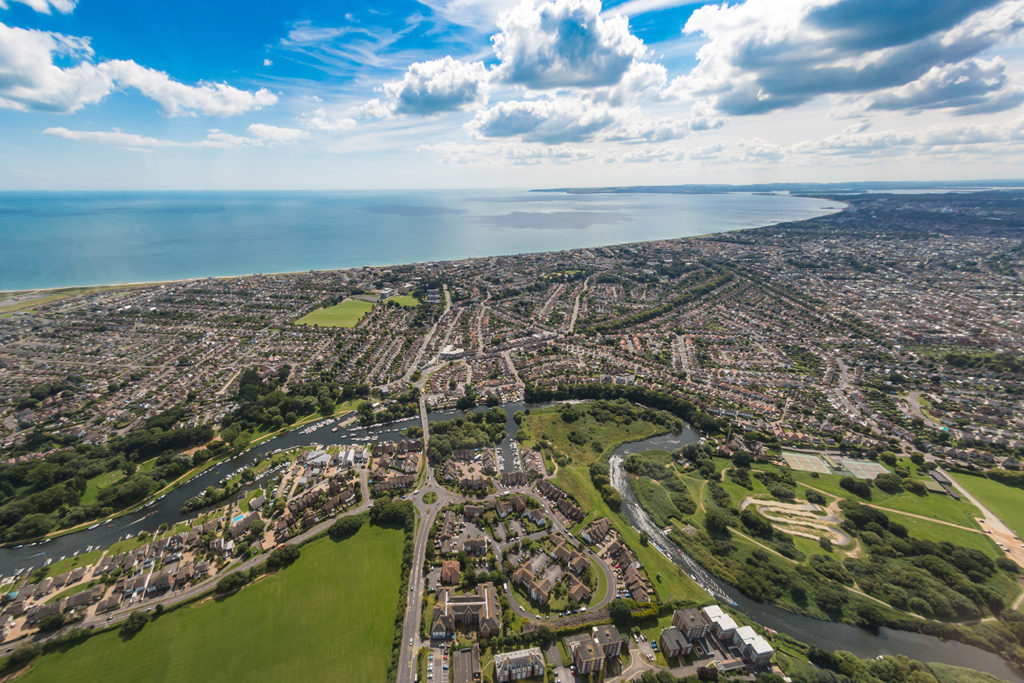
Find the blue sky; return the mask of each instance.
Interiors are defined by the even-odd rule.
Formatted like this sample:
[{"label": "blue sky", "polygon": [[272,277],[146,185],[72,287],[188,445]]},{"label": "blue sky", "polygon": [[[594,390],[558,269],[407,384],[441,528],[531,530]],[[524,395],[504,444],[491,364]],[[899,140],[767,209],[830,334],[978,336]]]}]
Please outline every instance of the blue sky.
[{"label": "blue sky", "polygon": [[1022,176],[1024,0],[751,0],[726,4],[654,0],[508,0],[255,1],[0,0],[0,189],[134,189],[516,187],[653,183],[1015,178]]}]

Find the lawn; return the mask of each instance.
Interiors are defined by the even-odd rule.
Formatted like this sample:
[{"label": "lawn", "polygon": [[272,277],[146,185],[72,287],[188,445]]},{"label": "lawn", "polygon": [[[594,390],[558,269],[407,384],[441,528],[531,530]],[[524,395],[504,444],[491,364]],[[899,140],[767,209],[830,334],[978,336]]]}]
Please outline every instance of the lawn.
[{"label": "lawn", "polygon": [[293,566],[261,580],[221,602],[209,601],[166,614],[148,625],[130,641],[123,642],[116,632],[103,633],[71,649],[42,656],[22,680],[72,683],[101,676],[106,683],[145,681],[231,680],[309,681],[314,680],[384,681],[390,658],[393,626],[398,597],[403,539],[401,531],[364,526],[354,537],[337,544],[325,538],[302,547],[302,556]]},{"label": "lawn", "polygon": [[116,470],[100,474],[87,480],[87,487],[80,501],[80,505],[92,505],[96,503],[99,491],[112,485],[118,482],[125,476],[123,470]]},{"label": "lawn", "polygon": [[906,527],[910,537],[937,542],[947,541],[959,545],[979,550],[995,559],[1005,555],[995,544],[990,537],[982,533],[976,533],[899,514],[887,513],[890,519]]},{"label": "lawn", "polygon": [[315,310],[307,314],[294,323],[298,325],[311,325],[323,327],[342,327],[349,328],[353,327],[373,308],[373,304],[369,302],[355,299],[348,299],[338,304],[325,308]]},{"label": "lawn", "polygon": [[386,300],[388,302],[393,302],[402,307],[409,308],[417,308],[420,304],[419,300],[410,295],[399,295],[397,296],[393,296]]},{"label": "lawn", "polygon": [[1024,537],[1024,491],[986,478],[968,475],[956,474],[951,474],[955,479],[1015,533],[1019,536]]},{"label": "lawn", "polygon": [[[554,449],[576,462],[588,464],[596,459],[598,455],[607,456],[617,447],[624,443],[641,440],[667,432],[666,427],[640,419],[634,419],[628,425],[613,420],[597,421],[587,409],[587,404],[578,405],[581,417],[570,423],[564,422],[558,408],[537,409],[523,416],[518,440],[526,446],[533,446],[543,441],[549,442]],[[581,443],[574,442],[569,437],[574,433],[584,436]],[[603,452],[597,453],[592,444],[600,444]]]}]

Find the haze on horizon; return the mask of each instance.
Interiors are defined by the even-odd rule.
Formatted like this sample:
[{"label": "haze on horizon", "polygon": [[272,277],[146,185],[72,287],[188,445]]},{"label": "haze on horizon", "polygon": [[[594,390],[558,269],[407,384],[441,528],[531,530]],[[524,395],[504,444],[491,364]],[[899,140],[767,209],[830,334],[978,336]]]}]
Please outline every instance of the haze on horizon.
[{"label": "haze on horizon", "polygon": [[0,189],[274,189],[447,188],[883,180],[954,180],[1016,178],[1024,165],[1023,0],[748,0],[742,3],[689,3],[673,0],[393,0],[373,4],[304,0],[255,6],[240,2],[123,3],[110,0],[0,0]]}]

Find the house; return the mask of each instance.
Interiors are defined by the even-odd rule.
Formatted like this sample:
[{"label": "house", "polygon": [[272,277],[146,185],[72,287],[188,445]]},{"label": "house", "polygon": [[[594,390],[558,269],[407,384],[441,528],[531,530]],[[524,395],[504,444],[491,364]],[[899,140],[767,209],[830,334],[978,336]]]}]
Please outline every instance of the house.
[{"label": "house", "polygon": [[437,639],[446,639],[454,636],[456,626],[460,624],[468,626],[479,633],[480,637],[487,638],[500,634],[501,624],[499,616],[497,595],[493,584],[489,582],[478,584],[475,594],[456,596],[452,588],[443,588],[439,590],[432,618],[431,635]]},{"label": "house", "polygon": [[599,544],[606,538],[611,528],[611,522],[606,518],[600,518],[592,523],[581,533],[581,537],[589,543],[594,544]]},{"label": "house", "polygon": [[440,576],[441,583],[445,585],[458,585],[461,579],[461,566],[458,560],[443,561]]},{"label": "house", "polygon": [[569,570],[576,574],[581,575],[589,565],[589,561],[583,554],[576,552],[571,557],[568,562]]},{"label": "house", "polygon": [[446,461],[442,467],[442,478],[446,481],[452,482],[458,478],[458,469],[452,461]]},{"label": "house", "polygon": [[465,505],[464,507],[463,514],[466,520],[471,520],[475,519],[484,513],[484,508],[480,505]]},{"label": "house", "polygon": [[255,511],[259,511],[264,505],[266,501],[265,496],[259,495],[249,501],[250,510]]},{"label": "house", "polygon": [[33,626],[38,623],[47,618],[61,613],[64,601],[58,601],[58,602],[36,606],[28,610],[25,622],[27,626]]},{"label": "house", "polygon": [[463,548],[467,553],[474,554],[479,556],[486,555],[487,551],[487,537],[481,537],[479,538],[469,538],[464,541]]},{"label": "house", "polygon": [[517,494],[511,497],[510,500],[514,512],[521,514],[526,511],[526,504],[523,496]]},{"label": "house", "polygon": [[529,509],[525,514],[525,517],[539,527],[543,527],[547,525],[547,519],[543,512],[540,508]]},{"label": "house", "polygon": [[258,517],[252,513],[246,513],[241,519],[230,527],[229,533],[232,539],[236,540],[247,532],[250,528],[253,522]]},{"label": "house", "polygon": [[512,652],[496,654],[494,658],[495,674],[496,683],[503,683],[535,677],[541,677],[545,672],[545,661],[541,650],[537,647]]},{"label": "house", "polygon": [[501,483],[505,486],[509,487],[516,486],[526,486],[529,482],[527,472],[517,471],[512,472],[504,472],[501,476]]},{"label": "house", "polygon": [[568,583],[568,598],[577,604],[583,603],[589,600],[591,596],[591,591],[585,584],[574,576],[570,575]]},{"label": "house", "polygon": [[673,617],[673,627],[677,629],[688,642],[696,639],[705,637],[711,626],[711,621],[704,612],[697,608],[689,608],[681,610],[675,610]]},{"label": "house", "polygon": [[692,646],[677,627],[674,626],[661,630],[658,642],[662,652],[666,657],[678,659],[691,652]]},{"label": "house", "polygon": [[101,600],[97,606],[97,613],[103,613],[114,609],[118,606],[120,601],[118,595],[115,593],[109,597]]},{"label": "house", "polygon": [[147,588],[147,593],[158,593],[166,591],[170,589],[173,581],[173,574],[169,572],[162,572],[152,577]]},{"label": "house", "polygon": [[70,611],[80,607],[91,604],[92,591],[83,591],[70,595],[64,602],[64,611]]},{"label": "house", "polygon": [[511,501],[503,500],[497,502],[496,507],[496,512],[499,517],[503,519],[507,517],[510,513],[511,515],[513,509]]}]

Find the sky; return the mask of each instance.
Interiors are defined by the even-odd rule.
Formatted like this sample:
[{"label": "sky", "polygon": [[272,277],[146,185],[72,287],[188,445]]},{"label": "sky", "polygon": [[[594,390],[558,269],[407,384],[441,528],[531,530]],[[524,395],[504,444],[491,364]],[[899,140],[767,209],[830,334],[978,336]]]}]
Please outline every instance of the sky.
[{"label": "sky", "polygon": [[531,188],[652,184],[1024,178],[1024,0],[754,0],[706,4],[671,0],[298,0],[133,0],[0,0],[0,190]]}]

